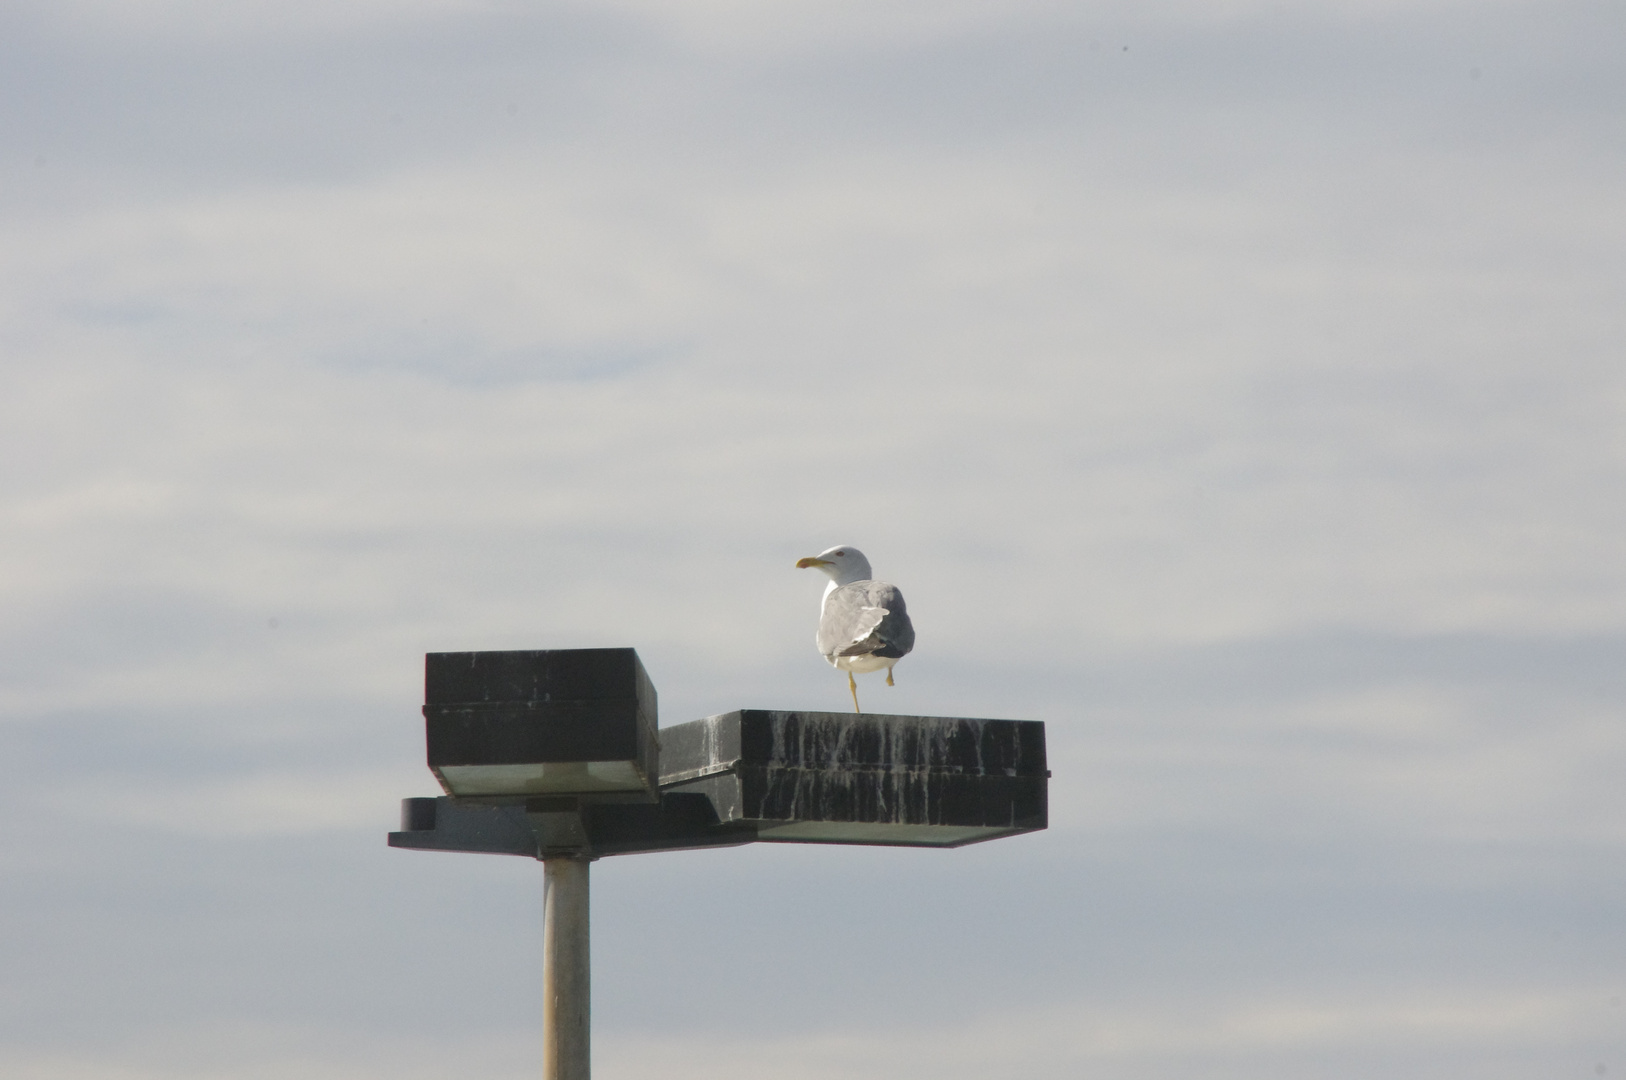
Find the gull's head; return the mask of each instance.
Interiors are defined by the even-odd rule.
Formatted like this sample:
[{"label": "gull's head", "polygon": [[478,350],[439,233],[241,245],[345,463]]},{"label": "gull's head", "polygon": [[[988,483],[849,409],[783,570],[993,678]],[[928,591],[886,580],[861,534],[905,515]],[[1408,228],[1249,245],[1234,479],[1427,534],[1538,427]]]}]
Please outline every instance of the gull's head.
[{"label": "gull's head", "polygon": [[816,556],[803,558],[796,563],[797,568],[816,568],[828,575],[836,585],[843,585],[854,581],[869,580],[872,576],[870,565],[863,553],[848,544],[830,548]]}]

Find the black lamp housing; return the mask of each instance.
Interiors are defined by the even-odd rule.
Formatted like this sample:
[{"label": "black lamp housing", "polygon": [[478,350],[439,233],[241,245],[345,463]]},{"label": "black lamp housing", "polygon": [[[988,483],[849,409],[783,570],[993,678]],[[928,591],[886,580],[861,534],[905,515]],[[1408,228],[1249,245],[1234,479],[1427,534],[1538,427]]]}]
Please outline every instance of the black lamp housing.
[{"label": "black lamp housing", "polygon": [[403,800],[401,830],[390,834],[391,846],[436,850],[583,857],[769,842],[953,847],[1047,828],[1048,778],[1044,723],[1031,721],[742,709],[656,731],[656,693],[633,649],[433,653],[426,656],[426,732],[429,764],[447,795]]},{"label": "black lamp housing", "polygon": [[542,796],[585,796],[650,801],[658,800],[657,694],[633,648],[604,649],[436,653],[426,655],[425,716],[428,764],[449,796],[502,801]]}]

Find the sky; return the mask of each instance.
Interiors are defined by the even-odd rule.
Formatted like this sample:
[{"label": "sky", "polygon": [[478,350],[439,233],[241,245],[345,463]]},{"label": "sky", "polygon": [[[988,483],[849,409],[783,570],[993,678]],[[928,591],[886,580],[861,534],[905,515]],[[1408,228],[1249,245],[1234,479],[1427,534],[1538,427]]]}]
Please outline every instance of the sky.
[{"label": "sky", "polygon": [[1626,1073],[1626,85],[1626,10],[1610,0],[1077,3],[1019,0],[489,2],[485,0],[9,0],[0,7],[0,744],[0,1074],[40,1080],[407,1080],[532,1077],[540,1064],[541,866],[528,859],[389,850],[400,798],[438,793],[422,759],[422,658],[425,651],[635,646],[658,689],[664,725],[740,708],[845,709],[848,689],[811,644],[822,581],[795,560],[851,543],[907,595],[919,640],[889,689],[871,675],[859,692],[877,712],[1044,720],[1053,772],[1049,830],[951,851],[774,845],[605,859],[593,865],[594,1068],[601,1079],[780,1080],[1591,1078]]}]

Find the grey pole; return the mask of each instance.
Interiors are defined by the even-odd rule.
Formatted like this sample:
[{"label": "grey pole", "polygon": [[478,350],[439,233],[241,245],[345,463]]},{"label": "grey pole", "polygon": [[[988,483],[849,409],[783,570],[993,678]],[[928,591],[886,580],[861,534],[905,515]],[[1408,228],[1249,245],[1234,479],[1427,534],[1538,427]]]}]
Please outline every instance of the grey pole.
[{"label": "grey pole", "polygon": [[553,856],[544,860],[543,996],[544,1080],[590,1080],[590,976],[589,859]]}]

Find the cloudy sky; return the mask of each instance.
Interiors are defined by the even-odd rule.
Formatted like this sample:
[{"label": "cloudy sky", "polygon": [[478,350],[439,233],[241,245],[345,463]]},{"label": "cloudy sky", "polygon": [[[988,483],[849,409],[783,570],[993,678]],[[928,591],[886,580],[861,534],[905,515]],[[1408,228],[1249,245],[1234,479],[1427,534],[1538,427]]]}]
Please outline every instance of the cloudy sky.
[{"label": "cloudy sky", "polygon": [[537,1074],[541,869],[534,861],[388,850],[400,797],[436,793],[421,756],[424,651],[634,645],[659,689],[667,725],[738,707],[843,709],[847,688],[811,647],[821,582],[794,559],[851,542],[907,594],[920,637],[894,688],[863,682],[877,710],[1046,720],[1054,774],[1050,831],[950,852],[785,846],[609,859],[594,865],[595,1069],[604,1080],[783,1080],[1589,1078],[1626,1072],[1626,12],[1616,0],[1059,3],[1046,0],[721,0],[524,3],[493,0],[7,0],[0,8],[0,868],[0,1074],[40,1080],[419,1080]]}]

